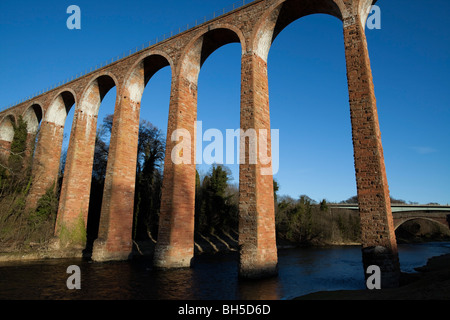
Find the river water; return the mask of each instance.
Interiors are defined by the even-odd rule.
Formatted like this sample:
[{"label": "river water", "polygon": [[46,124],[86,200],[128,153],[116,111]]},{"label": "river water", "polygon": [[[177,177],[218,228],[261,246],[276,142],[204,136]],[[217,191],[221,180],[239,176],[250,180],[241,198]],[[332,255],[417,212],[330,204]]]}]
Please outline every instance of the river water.
[{"label": "river water", "polygon": [[[238,279],[238,253],[228,253],[196,256],[193,268],[180,270],[162,271],[153,269],[151,261],[143,259],[124,262],[94,263],[77,259],[50,260],[14,263],[0,263],[0,300],[11,299],[50,299],[54,300],[67,299],[87,299],[106,300],[115,299],[213,300],[256,300],[261,299],[270,300],[275,299],[280,300],[289,299],[316,291],[331,290],[365,289],[361,258],[361,250],[359,246],[337,246],[324,248],[300,248],[282,249],[278,250],[279,262],[279,273],[277,277],[255,281]],[[420,244],[399,244],[399,253],[402,272],[414,272],[415,267],[424,266],[430,257],[450,253],[450,242],[436,242]],[[68,290],[66,283],[69,276],[66,269],[71,265],[78,265],[81,271],[81,290]]]}]

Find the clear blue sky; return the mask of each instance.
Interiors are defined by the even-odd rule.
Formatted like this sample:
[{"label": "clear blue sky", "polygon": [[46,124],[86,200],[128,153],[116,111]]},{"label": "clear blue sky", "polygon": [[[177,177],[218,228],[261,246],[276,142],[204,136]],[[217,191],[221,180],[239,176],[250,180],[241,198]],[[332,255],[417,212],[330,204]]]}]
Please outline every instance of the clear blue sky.
[{"label": "clear blue sky", "polygon": [[[381,15],[381,30],[367,30],[367,35],[375,87],[389,186],[392,197],[422,203],[436,202],[444,204],[450,203],[450,57],[450,35],[448,31],[448,15],[450,4],[447,0],[427,1],[380,1]],[[296,21],[287,27],[274,42],[269,55],[269,80],[272,129],[280,129],[280,167],[275,179],[281,184],[279,193],[295,197],[305,193],[315,200],[341,201],[355,195],[356,191],[342,29],[342,23],[334,17],[323,15],[312,15]],[[0,5],[0,108],[5,106],[129,50],[231,4],[234,0],[144,1],[133,0],[61,1],[23,1],[1,0]],[[240,44],[230,44],[214,52],[203,66],[199,76],[198,119],[202,121],[204,129],[216,128],[222,131],[239,128],[240,72]],[[146,88],[142,102],[141,119],[147,119],[166,132],[169,101],[171,71],[166,67],[153,77]],[[68,30],[66,9],[73,3],[81,8],[81,30]],[[115,88],[106,96],[100,108],[99,119],[114,111]],[[68,136],[73,116],[73,107],[65,126]],[[238,180],[238,165],[231,167],[236,184]],[[198,166],[202,173],[209,169],[205,166]]]}]

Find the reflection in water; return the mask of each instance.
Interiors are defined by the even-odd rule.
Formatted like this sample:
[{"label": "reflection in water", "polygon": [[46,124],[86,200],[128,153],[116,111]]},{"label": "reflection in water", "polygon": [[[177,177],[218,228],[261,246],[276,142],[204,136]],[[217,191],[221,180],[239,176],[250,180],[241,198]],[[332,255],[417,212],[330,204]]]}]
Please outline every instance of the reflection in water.
[{"label": "reflection in water", "polygon": [[153,299],[160,299],[165,300],[180,299],[180,297],[187,297],[181,299],[188,299],[190,300],[195,299],[195,280],[194,273],[193,269],[183,269],[181,270],[157,271],[156,272],[155,282],[154,286],[155,292],[148,292],[148,294],[153,296]]},{"label": "reflection in water", "polygon": [[251,280],[241,281],[239,287],[239,299],[246,300],[278,300],[282,298],[280,295],[280,285],[279,281],[276,276],[271,278],[260,280]]},{"label": "reflection in water", "polygon": [[[237,299],[268,300],[289,299],[312,292],[323,290],[364,289],[364,277],[359,246],[343,246],[345,247],[284,249],[278,251],[279,261],[279,273],[277,277],[260,280],[243,280],[238,278],[238,253],[207,255],[196,256],[193,268],[180,270],[164,271],[153,269],[151,260],[141,260],[125,262],[95,263],[78,260],[52,260],[37,262],[6,263],[0,264],[0,299],[119,299],[208,300]],[[401,268],[407,272],[413,272],[415,267],[424,265],[429,257],[450,253],[450,242],[407,245],[399,245]],[[81,290],[68,290],[66,284],[67,278],[71,275],[66,272],[68,265],[79,265],[81,270]]]}]

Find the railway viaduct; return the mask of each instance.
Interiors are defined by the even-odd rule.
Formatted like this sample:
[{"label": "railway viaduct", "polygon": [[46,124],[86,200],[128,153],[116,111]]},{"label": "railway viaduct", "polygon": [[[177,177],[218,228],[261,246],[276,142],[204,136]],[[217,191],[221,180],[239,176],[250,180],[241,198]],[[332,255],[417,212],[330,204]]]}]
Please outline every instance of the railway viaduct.
[{"label": "railway viaduct", "polygon": [[[211,53],[227,43],[239,43],[242,49],[241,64],[241,92],[240,123],[241,129],[270,130],[267,60],[271,45],[279,33],[292,22],[307,15],[319,13],[331,15],[342,21],[344,39],[357,187],[362,233],[362,247],[364,270],[374,263],[381,267],[383,286],[397,286],[400,271],[373,83],[365,31],[365,23],[373,0],[244,0],[238,8],[82,76],[8,109],[0,113],[0,144],[3,155],[7,155],[13,136],[12,125],[21,114],[27,123],[30,136],[40,127],[32,168],[33,180],[28,199],[28,206],[35,206],[38,200],[57,179],[65,121],[69,109],[75,108],[55,230],[56,238],[71,239],[71,246],[81,245],[75,236],[77,229],[86,227],[98,109],[105,94],[115,86],[117,93],[98,237],[94,244],[92,259],[97,261],[127,259],[132,249],[132,225],[140,103],[144,88],[151,77],[162,68],[168,66],[172,69],[172,80],[160,220],[154,263],[156,267],[173,268],[190,266],[194,251],[195,152],[190,152],[191,162],[177,164],[171,161],[171,151],[177,143],[172,134],[180,127],[190,133],[191,145],[195,146],[195,128],[197,101],[197,82],[200,68]],[[241,277],[253,278],[277,274],[277,265],[272,174],[263,174],[263,169],[271,169],[271,164],[249,163],[249,139],[241,139],[240,146],[245,158],[240,164],[239,191],[239,234],[240,252],[239,273]],[[267,146],[270,151],[270,137]]]}]

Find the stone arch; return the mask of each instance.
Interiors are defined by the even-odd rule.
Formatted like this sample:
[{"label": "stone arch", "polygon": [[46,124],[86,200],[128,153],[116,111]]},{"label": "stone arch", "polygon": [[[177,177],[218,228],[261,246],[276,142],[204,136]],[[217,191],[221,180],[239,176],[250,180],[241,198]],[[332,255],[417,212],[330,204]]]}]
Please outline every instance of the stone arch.
[{"label": "stone arch", "polygon": [[420,220],[418,221],[422,220],[429,221],[440,226],[442,226],[448,229],[449,227],[449,225],[447,225],[444,223],[435,219],[426,217],[409,217],[411,218],[406,218],[396,221],[395,222],[394,229],[396,230],[405,223],[409,221]]},{"label": "stone arch", "polygon": [[4,158],[6,159],[9,155],[11,148],[11,144],[13,140],[14,136],[14,126],[16,123],[16,119],[14,115],[12,114],[6,114],[0,121],[0,158]]},{"label": "stone arch", "polygon": [[130,69],[125,78],[126,79],[123,88],[124,91],[122,95],[129,98],[132,102],[140,102],[145,88],[150,79],[160,70],[168,66],[173,70],[173,61],[167,54],[161,51],[152,51],[141,56],[135,64]]},{"label": "stone arch", "polygon": [[396,238],[402,239],[407,239],[411,237],[427,237],[431,236],[431,239],[437,237],[442,239],[450,237],[450,231],[449,226],[442,221],[436,219],[425,217],[410,217],[395,222],[395,230]]},{"label": "stone arch", "polygon": [[357,13],[361,21],[361,25],[365,28],[367,17],[368,19],[369,12],[369,8],[377,2],[377,0],[360,0],[358,4],[358,6]]},{"label": "stone arch", "polygon": [[[246,48],[244,37],[239,29],[230,25],[217,23],[219,24],[206,26],[198,31],[184,48],[177,63],[175,72],[172,72],[172,79],[171,102],[169,108],[169,116],[164,167],[164,175],[162,191],[157,244],[155,248],[154,263],[157,268],[188,267],[191,263],[194,253],[195,180],[196,172],[196,134],[198,79],[201,67],[206,60],[215,50],[229,43],[240,43],[245,53]],[[172,151],[184,158],[178,163],[173,161]],[[181,152],[175,141],[180,138],[185,142]]]},{"label": "stone arch", "polygon": [[43,111],[42,106],[38,103],[34,103],[28,107],[22,115],[24,120],[27,124],[27,130],[29,134],[33,134],[36,133],[39,127],[41,121],[43,117]]},{"label": "stone arch", "polygon": [[[64,171],[55,231],[56,236],[61,236],[63,230],[68,232],[69,236],[69,242],[78,245],[83,245],[86,240],[85,236],[88,218],[92,172],[93,165],[97,124],[97,118],[101,102],[111,88],[118,87],[118,82],[114,75],[108,72],[104,72],[94,76],[86,86],[81,95],[79,102],[76,106]],[[116,107],[120,96],[116,93]],[[80,231],[84,236],[84,238],[79,236]],[[82,220],[84,225],[79,224]]]},{"label": "stone arch", "polygon": [[243,53],[247,51],[245,37],[239,29],[233,26],[226,24],[216,24],[213,26],[209,26],[194,37],[186,47],[180,60],[181,62],[176,73],[184,75],[191,83],[197,84],[199,74],[201,67],[210,55],[215,51],[226,44],[235,43],[240,43]]},{"label": "stone arch", "polygon": [[[139,132],[140,104],[145,87],[151,77],[161,69],[167,66],[172,67],[172,61],[165,53],[158,51],[152,51],[140,56],[130,68],[126,75],[118,96],[119,101],[114,112],[114,120],[113,120],[103,194],[103,199],[97,225],[92,225],[94,243],[93,241],[92,260],[107,260],[113,257],[128,256],[131,249],[131,240],[134,210],[134,203],[135,181]],[[117,226],[117,221],[121,221],[119,229]],[[94,229],[98,230],[97,236]]]},{"label": "stone arch", "polygon": [[304,1],[286,0],[280,0],[270,7],[266,13],[262,16],[257,25],[252,36],[252,50],[267,62],[268,55],[272,44],[278,35],[291,23],[305,16],[318,13],[331,15],[341,20],[348,16],[348,12],[345,6],[341,0],[308,0]]},{"label": "stone arch", "polygon": [[6,114],[0,122],[0,141],[5,141],[11,143],[14,137],[14,126],[16,123],[16,119],[14,115],[12,114]]},{"label": "stone arch", "polygon": [[[115,76],[109,72],[105,72],[99,75],[98,75],[90,81],[82,93],[79,105],[76,106],[79,112],[88,116],[97,116],[101,102],[108,92],[114,87],[118,88],[118,82]],[[116,101],[119,96],[117,93]]]},{"label": "stone arch", "polygon": [[44,121],[52,123],[59,126],[64,126],[68,114],[74,104],[76,104],[76,96],[74,92],[70,89],[65,89],[65,90],[58,92],[55,97],[52,101],[49,108],[48,108],[44,118]]},{"label": "stone arch", "polygon": [[62,147],[64,136],[64,127],[68,112],[75,103],[76,99],[75,94],[71,89],[63,89],[56,93],[52,100],[50,100],[49,105],[43,117],[37,140],[32,169],[32,173],[33,179],[30,191],[27,200],[27,208],[35,208],[39,199],[52,187],[54,192],[59,189],[57,185],[60,169],[60,164]]}]

